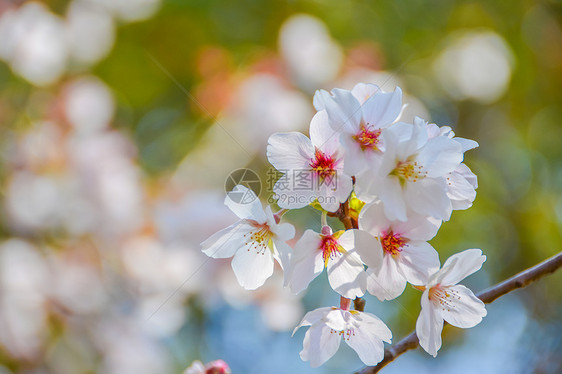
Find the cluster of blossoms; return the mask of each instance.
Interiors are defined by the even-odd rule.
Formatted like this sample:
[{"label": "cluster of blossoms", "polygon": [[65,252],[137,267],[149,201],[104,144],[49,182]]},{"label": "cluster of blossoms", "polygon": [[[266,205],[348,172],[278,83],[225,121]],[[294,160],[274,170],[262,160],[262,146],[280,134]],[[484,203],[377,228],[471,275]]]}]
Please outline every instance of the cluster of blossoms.
[{"label": "cluster of blossoms", "polygon": [[[468,209],[476,196],[477,178],[463,162],[463,153],[479,145],[474,141],[456,137],[451,128],[438,126],[417,118],[411,123],[401,122],[402,94],[400,88],[386,93],[374,84],[358,84],[351,90],[318,91],[313,98],[317,111],[310,124],[310,138],[298,132],[276,133],[269,138],[267,157],[281,175],[274,188],[280,210],[274,214],[268,205],[265,210],[251,190],[239,184],[226,198],[226,205],[241,219],[202,243],[203,253],[215,258],[233,257],[232,267],[240,284],[247,289],[259,288],[274,272],[274,258],[284,271],[284,285],[299,294],[326,268],[330,287],[341,296],[340,307],[319,308],[306,314],[296,330],[302,326],[310,326],[305,335],[301,357],[315,367],[323,364],[337,351],[342,338],[354,349],[365,364],[374,366],[384,358],[384,342],[391,343],[392,333],[380,319],[371,313],[350,309],[351,300],[362,297],[367,291],[382,301],[400,296],[408,283],[423,292],[421,299],[421,312],[416,324],[416,331],[422,348],[435,357],[441,346],[441,333],[444,321],[461,328],[474,327],[487,314],[484,304],[467,288],[457,283],[481,267],[486,258],[479,249],[469,249],[451,256],[441,268],[438,252],[427,242],[435,236],[442,222],[449,219],[453,210]],[[323,211],[321,232],[306,230],[292,249],[286,242],[296,235],[294,227],[288,223],[280,223],[283,214],[289,209],[299,209],[310,204]],[[327,223],[326,216],[339,217],[347,230],[334,231]],[[243,195],[248,204],[237,203]]]}]

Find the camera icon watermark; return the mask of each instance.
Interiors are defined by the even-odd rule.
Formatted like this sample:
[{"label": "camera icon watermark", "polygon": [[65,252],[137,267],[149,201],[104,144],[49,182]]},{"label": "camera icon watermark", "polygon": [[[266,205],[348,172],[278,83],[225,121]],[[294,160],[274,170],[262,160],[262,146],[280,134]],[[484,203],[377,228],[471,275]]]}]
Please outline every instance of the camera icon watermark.
[{"label": "camera icon watermark", "polygon": [[[256,172],[250,169],[245,168],[241,168],[233,171],[229,174],[225,181],[225,186],[224,184],[225,191],[230,197],[234,201],[239,204],[247,204],[251,203],[258,198],[261,192],[262,185],[261,180]],[[236,185],[241,185],[247,187],[248,191],[233,191]]]}]

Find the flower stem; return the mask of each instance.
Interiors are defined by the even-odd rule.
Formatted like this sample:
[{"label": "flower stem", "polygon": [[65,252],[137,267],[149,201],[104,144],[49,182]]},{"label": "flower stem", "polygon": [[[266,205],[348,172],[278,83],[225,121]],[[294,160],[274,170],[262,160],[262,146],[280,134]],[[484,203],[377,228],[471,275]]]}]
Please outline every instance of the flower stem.
[{"label": "flower stem", "polygon": [[281,217],[289,210],[287,209],[281,209],[274,214],[274,218],[277,224],[279,224]]},{"label": "flower stem", "polygon": [[343,297],[344,296],[340,297],[340,309],[345,310],[349,310],[351,302],[351,299],[345,298]]}]

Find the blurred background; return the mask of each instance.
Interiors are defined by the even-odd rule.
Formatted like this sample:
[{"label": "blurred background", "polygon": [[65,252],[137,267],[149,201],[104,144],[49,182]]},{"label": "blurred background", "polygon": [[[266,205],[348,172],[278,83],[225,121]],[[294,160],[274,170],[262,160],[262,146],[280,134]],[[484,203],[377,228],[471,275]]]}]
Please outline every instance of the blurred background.
[{"label": "blurred background", "polygon": [[[340,302],[321,275],[304,295],[293,296],[283,288],[280,268],[259,291],[244,291],[235,280],[228,260],[209,260],[200,251],[200,242],[237,219],[223,204],[225,179],[232,170],[245,167],[256,171],[262,179],[262,201],[269,197],[265,149],[269,135],[277,130],[306,132],[313,113],[312,99],[315,89],[350,88],[358,82],[373,82],[390,92],[398,85],[405,91],[406,120],[418,115],[437,124],[451,126],[459,136],[477,140],[481,147],[466,154],[466,163],[479,177],[478,195],[472,209],[455,212],[432,242],[443,262],[450,254],[469,248],[482,248],[488,259],[482,270],[464,282],[476,292],[562,250],[562,1],[350,1],[102,0],[0,1],[0,373],[55,374],[96,373],[180,373],[194,360],[224,359],[235,373],[350,373],[364,365],[346,345],[322,368],[312,369],[298,357],[305,329],[289,336],[306,311]],[[490,304],[485,320],[473,330],[444,329],[444,345],[436,360],[419,349],[404,355],[384,369],[383,373],[558,373],[562,371],[562,276],[560,272]],[[366,311],[377,314],[389,325],[396,341],[413,330],[419,310],[419,292],[409,287],[399,299],[383,303],[368,295]],[[298,229],[297,237],[307,228],[320,229],[320,213],[310,207],[285,215]]]}]

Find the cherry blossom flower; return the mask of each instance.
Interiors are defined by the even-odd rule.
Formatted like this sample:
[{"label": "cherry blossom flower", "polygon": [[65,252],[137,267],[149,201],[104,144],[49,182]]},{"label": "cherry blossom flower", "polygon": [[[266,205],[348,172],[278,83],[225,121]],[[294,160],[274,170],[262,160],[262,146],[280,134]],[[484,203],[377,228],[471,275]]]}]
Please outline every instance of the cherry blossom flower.
[{"label": "cherry blossom flower", "polygon": [[273,134],[269,139],[267,150],[267,156],[271,164],[278,170],[284,174],[277,182],[274,187],[274,191],[279,198],[278,205],[283,208],[301,208],[317,200],[324,209],[333,212],[339,208],[340,203],[347,199],[352,189],[352,180],[350,176],[344,173],[343,150],[339,143],[337,134],[332,130],[328,123],[328,116],[326,111],[320,111],[313,118],[310,125],[310,139],[301,133],[295,132]]},{"label": "cherry blossom flower", "polygon": [[413,125],[401,122],[389,127],[383,134],[386,146],[386,150],[380,167],[374,176],[368,174],[357,177],[356,192],[358,197],[365,201],[373,201],[376,197],[382,202],[386,216],[391,220],[406,221],[408,208],[419,214],[431,216],[443,220],[449,220],[452,210],[452,204],[447,192],[446,176],[457,168],[462,161],[463,156],[461,144],[445,136],[439,136],[429,139],[425,121],[416,117]]},{"label": "cherry blossom flower", "polygon": [[182,374],[230,374],[231,370],[227,363],[220,359],[207,363],[205,366],[201,361],[195,360]]},{"label": "cherry blossom flower", "polygon": [[[447,175],[447,194],[451,200],[453,210],[462,210],[470,208],[476,196],[476,188],[478,187],[476,175],[462,162],[456,169]],[[462,152],[479,147],[478,143],[472,140],[456,137],[454,132],[447,126],[440,127],[435,124],[428,124],[426,128],[427,129],[429,138],[440,136],[445,136],[454,140],[461,144]]]},{"label": "cherry blossom flower", "polygon": [[478,324],[487,313],[484,303],[474,295],[472,291],[466,287],[458,284],[461,280],[480,269],[486,258],[480,249],[469,249],[452,256],[447,260],[441,269],[430,276],[424,286],[419,288],[424,290],[421,299],[421,311],[416,324],[416,331],[421,347],[435,358],[441,346],[441,333],[444,320],[454,326],[462,328],[471,328]]},{"label": "cherry blossom flower", "polygon": [[[408,214],[408,220],[404,222],[388,220],[385,215],[383,206],[380,202],[376,202],[363,209],[359,218],[359,228],[368,232],[377,238],[373,247],[358,247],[358,252],[369,267],[367,271],[367,290],[382,301],[393,299],[401,295],[405,288],[407,282],[416,285],[420,285],[433,273],[439,269],[440,265],[438,253],[427,241],[435,236],[441,224],[440,220],[412,213]],[[382,266],[377,263],[371,265],[369,256],[365,256],[365,251],[372,252],[383,252]]]},{"label": "cherry blossom flower", "polygon": [[337,231],[334,234],[329,226],[324,226],[321,233],[317,233],[312,230],[307,230],[296,244],[291,262],[291,270],[288,279],[288,284],[292,292],[298,293],[307,288],[310,282],[314,279],[326,268],[328,273],[328,279],[331,287],[342,296],[348,298],[360,297],[364,294],[366,287],[364,265],[356,250],[356,246],[366,246],[367,241],[373,238],[367,234],[358,230]]},{"label": "cherry blossom flower", "polygon": [[[291,224],[279,222],[280,217],[273,214],[271,209],[268,205],[264,210],[261,203],[252,191],[241,185],[237,185],[225,198],[225,203],[241,220],[216,233],[201,244],[203,252],[211,258],[226,258],[233,257],[232,267],[240,285],[246,289],[252,290],[261,286],[273,273],[275,258],[284,269],[288,266],[291,250],[286,241],[294,237],[295,229]],[[243,194],[249,196],[247,204],[240,204],[233,200],[233,194]]]},{"label": "cherry blossom flower", "polygon": [[470,208],[476,196],[476,190],[478,186],[477,177],[470,169],[470,168],[463,163],[461,163],[456,169],[447,176],[447,184],[448,189],[447,194],[451,201],[453,210],[464,210]]},{"label": "cherry blossom flower", "polygon": [[351,90],[335,89],[330,93],[324,90],[317,91],[314,97],[314,105],[317,110],[326,110],[332,127],[337,133],[341,134],[340,140],[346,151],[346,159],[344,171],[350,175],[356,175],[365,169],[375,167],[380,161],[385,148],[384,140],[381,134],[383,129],[389,126],[397,120],[400,114],[402,106],[402,90],[397,86],[394,92],[384,92],[377,85],[360,83]]},{"label": "cherry blossom flower", "polygon": [[338,349],[342,338],[350,347],[356,351],[360,359],[367,365],[375,365],[384,358],[384,342],[390,343],[392,336],[390,329],[376,316],[369,313],[332,307],[324,307],[312,311],[306,314],[300,324],[295,328],[293,335],[301,326],[310,326],[304,337],[303,346],[300,356],[303,361],[309,361],[312,367],[320,366],[333,356]]}]

